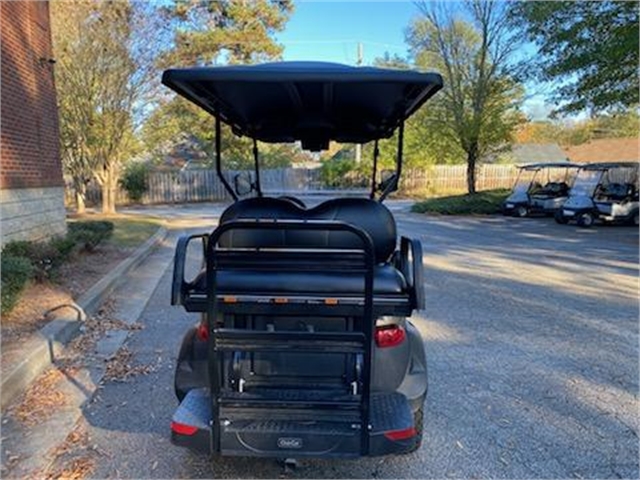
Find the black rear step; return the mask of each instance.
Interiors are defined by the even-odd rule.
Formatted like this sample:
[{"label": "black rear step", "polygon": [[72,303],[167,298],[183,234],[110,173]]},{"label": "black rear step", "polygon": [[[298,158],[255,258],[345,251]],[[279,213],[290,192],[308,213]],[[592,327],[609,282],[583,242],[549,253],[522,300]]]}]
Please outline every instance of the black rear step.
[{"label": "black rear step", "polygon": [[[238,456],[305,457],[321,456],[330,457],[357,457],[361,455],[361,431],[358,410],[314,410],[315,420],[308,420],[309,411],[302,409],[227,408],[221,407],[220,414],[223,420],[220,424],[221,454]],[[370,429],[366,432],[369,442],[368,456],[405,452],[411,447],[415,434],[413,417],[406,398],[402,394],[374,392],[370,398]],[[207,389],[197,389],[189,392],[173,416],[172,443],[210,454],[212,434],[209,426],[211,422],[211,400]],[[190,433],[182,433],[186,428]]]}]

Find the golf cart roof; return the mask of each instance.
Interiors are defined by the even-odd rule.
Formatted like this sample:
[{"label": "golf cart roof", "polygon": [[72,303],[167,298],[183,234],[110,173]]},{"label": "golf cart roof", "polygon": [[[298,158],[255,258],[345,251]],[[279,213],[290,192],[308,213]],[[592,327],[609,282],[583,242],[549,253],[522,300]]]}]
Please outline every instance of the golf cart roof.
[{"label": "golf cart roof", "polygon": [[639,169],[640,164],[636,162],[600,162],[602,163],[597,163],[583,164],[581,168],[585,170],[606,170],[620,168],[630,168]]},{"label": "golf cart roof", "polygon": [[369,67],[354,67],[335,63],[313,62],[279,62],[267,64],[180,69],[171,69],[163,72],[162,83],[231,126],[235,133],[268,143],[301,141],[303,148],[313,150],[327,149],[330,140],[351,143],[364,143],[377,139],[390,137],[398,126],[443,86],[440,74]]},{"label": "golf cart roof", "polygon": [[518,168],[525,170],[537,170],[547,168],[573,168],[578,169],[582,167],[582,165],[568,162],[550,162],[548,163],[536,163],[532,164],[520,165]]}]

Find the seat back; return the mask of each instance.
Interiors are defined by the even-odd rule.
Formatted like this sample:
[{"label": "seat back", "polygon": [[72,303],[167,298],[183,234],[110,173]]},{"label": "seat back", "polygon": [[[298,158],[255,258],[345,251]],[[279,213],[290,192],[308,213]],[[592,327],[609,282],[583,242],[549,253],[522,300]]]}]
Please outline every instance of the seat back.
[{"label": "seat back", "polygon": [[[264,197],[242,200],[231,205],[221,216],[220,223],[242,219],[314,220],[342,221],[360,228],[370,235],[374,245],[376,263],[387,262],[394,251],[396,244],[396,225],[392,213],[381,203],[369,199],[357,198],[345,198],[328,200],[311,209],[304,209],[285,199],[269,198]],[[336,248],[353,249],[362,247],[360,239],[350,232],[330,231],[310,231],[292,229],[288,230],[233,230],[226,233],[220,239],[220,246],[234,248],[282,248],[286,247],[299,248]]]}]

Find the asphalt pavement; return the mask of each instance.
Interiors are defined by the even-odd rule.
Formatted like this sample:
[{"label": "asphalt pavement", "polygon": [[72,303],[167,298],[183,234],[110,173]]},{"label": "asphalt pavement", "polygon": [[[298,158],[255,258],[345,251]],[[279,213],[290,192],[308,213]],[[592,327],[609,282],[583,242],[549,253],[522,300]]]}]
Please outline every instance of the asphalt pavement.
[{"label": "asphalt pavement", "polygon": [[[428,358],[430,387],[425,410],[425,433],[422,448],[412,455],[344,461],[305,460],[288,478],[429,478],[433,477],[566,478],[638,478],[638,230],[630,227],[598,227],[588,230],[554,224],[553,220],[492,217],[429,217],[405,212],[406,204],[393,204],[400,234],[422,240],[424,251],[426,309],[412,319],[423,334]],[[169,423],[177,402],[173,393],[173,371],[182,334],[198,317],[170,304],[171,269],[169,265],[139,320],[146,328],[131,332],[126,345],[134,354],[133,363],[153,366],[151,373],[120,382],[107,382],[84,409],[79,428],[87,431],[95,456],[94,478],[279,478],[283,469],[273,460],[240,458],[208,459],[169,444]],[[162,210],[161,215],[173,215],[191,228],[200,222],[200,230],[210,230],[220,209],[207,205]],[[62,469],[63,458],[52,469]]]}]

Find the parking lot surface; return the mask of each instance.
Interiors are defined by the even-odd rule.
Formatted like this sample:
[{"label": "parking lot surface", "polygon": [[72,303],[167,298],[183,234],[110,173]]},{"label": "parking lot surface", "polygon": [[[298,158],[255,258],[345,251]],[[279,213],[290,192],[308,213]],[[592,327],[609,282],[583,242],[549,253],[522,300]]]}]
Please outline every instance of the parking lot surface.
[{"label": "parking lot surface", "polygon": [[[417,478],[433,477],[568,478],[638,477],[638,230],[630,227],[599,227],[588,230],[557,225],[550,219],[517,219],[497,217],[430,217],[403,212],[394,204],[400,234],[421,239],[424,250],[426,309],[412,319],[424,336],[429,365],[430,387],[426,405],[423,447],[413,455],[345,461],[308,460],[287,476],[294,478]],[[140,320],[146,328],[131,333],[127,343],[136,363],[154,365],[153,372],[122,382],[107,383],[85,410],[82,422],[99,454],[94,478],[279,478],[283,469],[272,459],[223,458],[214,462],[169,444],[169,423],[177,402],[173,394],[173,370],[182,334],[198,318],[169,305],[170,264]],[[180,219],[200,219],[205,231],[212,227],[212,209],[204,206],[189,208]]]}]

